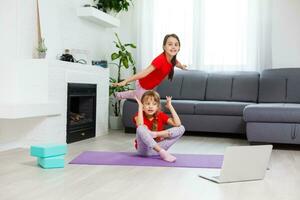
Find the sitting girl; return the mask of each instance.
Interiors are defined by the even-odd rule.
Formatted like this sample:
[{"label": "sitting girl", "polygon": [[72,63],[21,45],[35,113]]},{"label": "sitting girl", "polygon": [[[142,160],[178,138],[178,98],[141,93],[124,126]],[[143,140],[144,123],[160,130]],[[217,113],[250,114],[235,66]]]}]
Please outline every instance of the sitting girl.
[{"label": "sitting girl", "polygon": [[[171,97],[166,97],[166,108],[170,110],[172,117],[170,117],[166,114],[160,110],[160,97],[158,93],[154,91],[150,90],[142,94],[141,101],[137,97],[135,98],[138,104],[138,112],[134,118],[137,127],[136,134],[135,146],[139,154],[145,156],[155,155],[159,154],[162,159],[168,162],[174,162],[177,158],[166,151],[184,134],[185,128],[181,125],[181,121],[171,103]],[[174,126],[169,129],[165,130],[163,126],[167,124]]]}]

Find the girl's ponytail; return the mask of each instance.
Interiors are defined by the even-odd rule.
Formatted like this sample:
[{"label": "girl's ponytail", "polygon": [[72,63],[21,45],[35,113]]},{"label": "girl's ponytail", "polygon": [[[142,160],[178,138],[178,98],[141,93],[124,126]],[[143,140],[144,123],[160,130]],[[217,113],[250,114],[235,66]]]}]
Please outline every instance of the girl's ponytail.
[{"label": "girl's ponytail", "polygon": [[152,129],[152,131],[157,131],[158,129],[158,121],[156,113],[153,120]]},{"label": "girl's ponytail", "polygon": [[176,58],[176,54],[171,60],[171,62],[172,66],[170,71],[168,75],[168,79],[171,81],[172,81],[174,73],[174,67],[175,67],[177,63]]}]

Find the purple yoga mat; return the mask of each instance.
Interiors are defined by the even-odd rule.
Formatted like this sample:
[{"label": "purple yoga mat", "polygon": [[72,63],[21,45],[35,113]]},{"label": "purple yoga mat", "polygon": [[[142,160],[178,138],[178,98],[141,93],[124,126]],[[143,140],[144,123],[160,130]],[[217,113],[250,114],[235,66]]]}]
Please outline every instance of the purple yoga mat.
[{"label": "purple yoga mat", "polygon": [[134,152],[113,152],[91,151],[85,151],[79,155],[69,163],[71,164],[75,164],[98,165],[115,165],[138,166],[145,166],[168,167],[174,167],[197,168],[221,168],[223,160],[223,155],[214,155],[192,154],[173,154],[177,159],[175,163],[171,163],[161,160],[159,156],[142,157],[138,155]]}]

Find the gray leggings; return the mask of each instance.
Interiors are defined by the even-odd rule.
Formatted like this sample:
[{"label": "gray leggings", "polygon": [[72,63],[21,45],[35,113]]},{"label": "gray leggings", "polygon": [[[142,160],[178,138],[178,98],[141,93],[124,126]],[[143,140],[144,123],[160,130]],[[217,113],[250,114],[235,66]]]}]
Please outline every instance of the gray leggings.
[{"label": "gray leggings", "polygon": [[171,134],[171,136],[159,142],[155,141],[150,133],[151,132],[146,125],[141,125],[137,127],[136,133],[136,137],[138,148],[137,150],[140,155],[147,156],[154,155],[158,155],[158,153],[152,148],[157,144],[162,148],[166,150],[167,150],[184,134],[185,130],[184,126],[174,127],[167,129]]}]

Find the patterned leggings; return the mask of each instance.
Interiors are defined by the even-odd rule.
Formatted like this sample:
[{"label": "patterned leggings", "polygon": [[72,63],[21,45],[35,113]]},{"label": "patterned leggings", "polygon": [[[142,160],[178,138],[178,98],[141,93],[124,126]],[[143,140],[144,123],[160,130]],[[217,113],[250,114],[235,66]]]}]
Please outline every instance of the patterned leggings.
[{"label": "patterned leggings", "polygon": [[142,96],[147,90],[143,88],[142,87],[137,79],[135,82],[136,89],[135,90],[131,90],[122,92],[116,92],[116,97],[118,100],[125,99],[135,99],[135,96],[137,96],[140,100]]},{"label": "patterned leggings", "polygon": [[136,133],[136,137],[138,148],[137,150],[139,154],[145,156],[158,155],[158,153],[152,148],[157,144],[162,148],[166,150],[167,150],[184,134],[185,130],[184,126],[177,127],[173,127],[169,129],[167,129],[171,134],[171,136],[159,142],[157,142],[153,139],[151,134],[148,132],[152,132],[148,129],[148,127],[144,125],[141,125],[137,127]]}]

